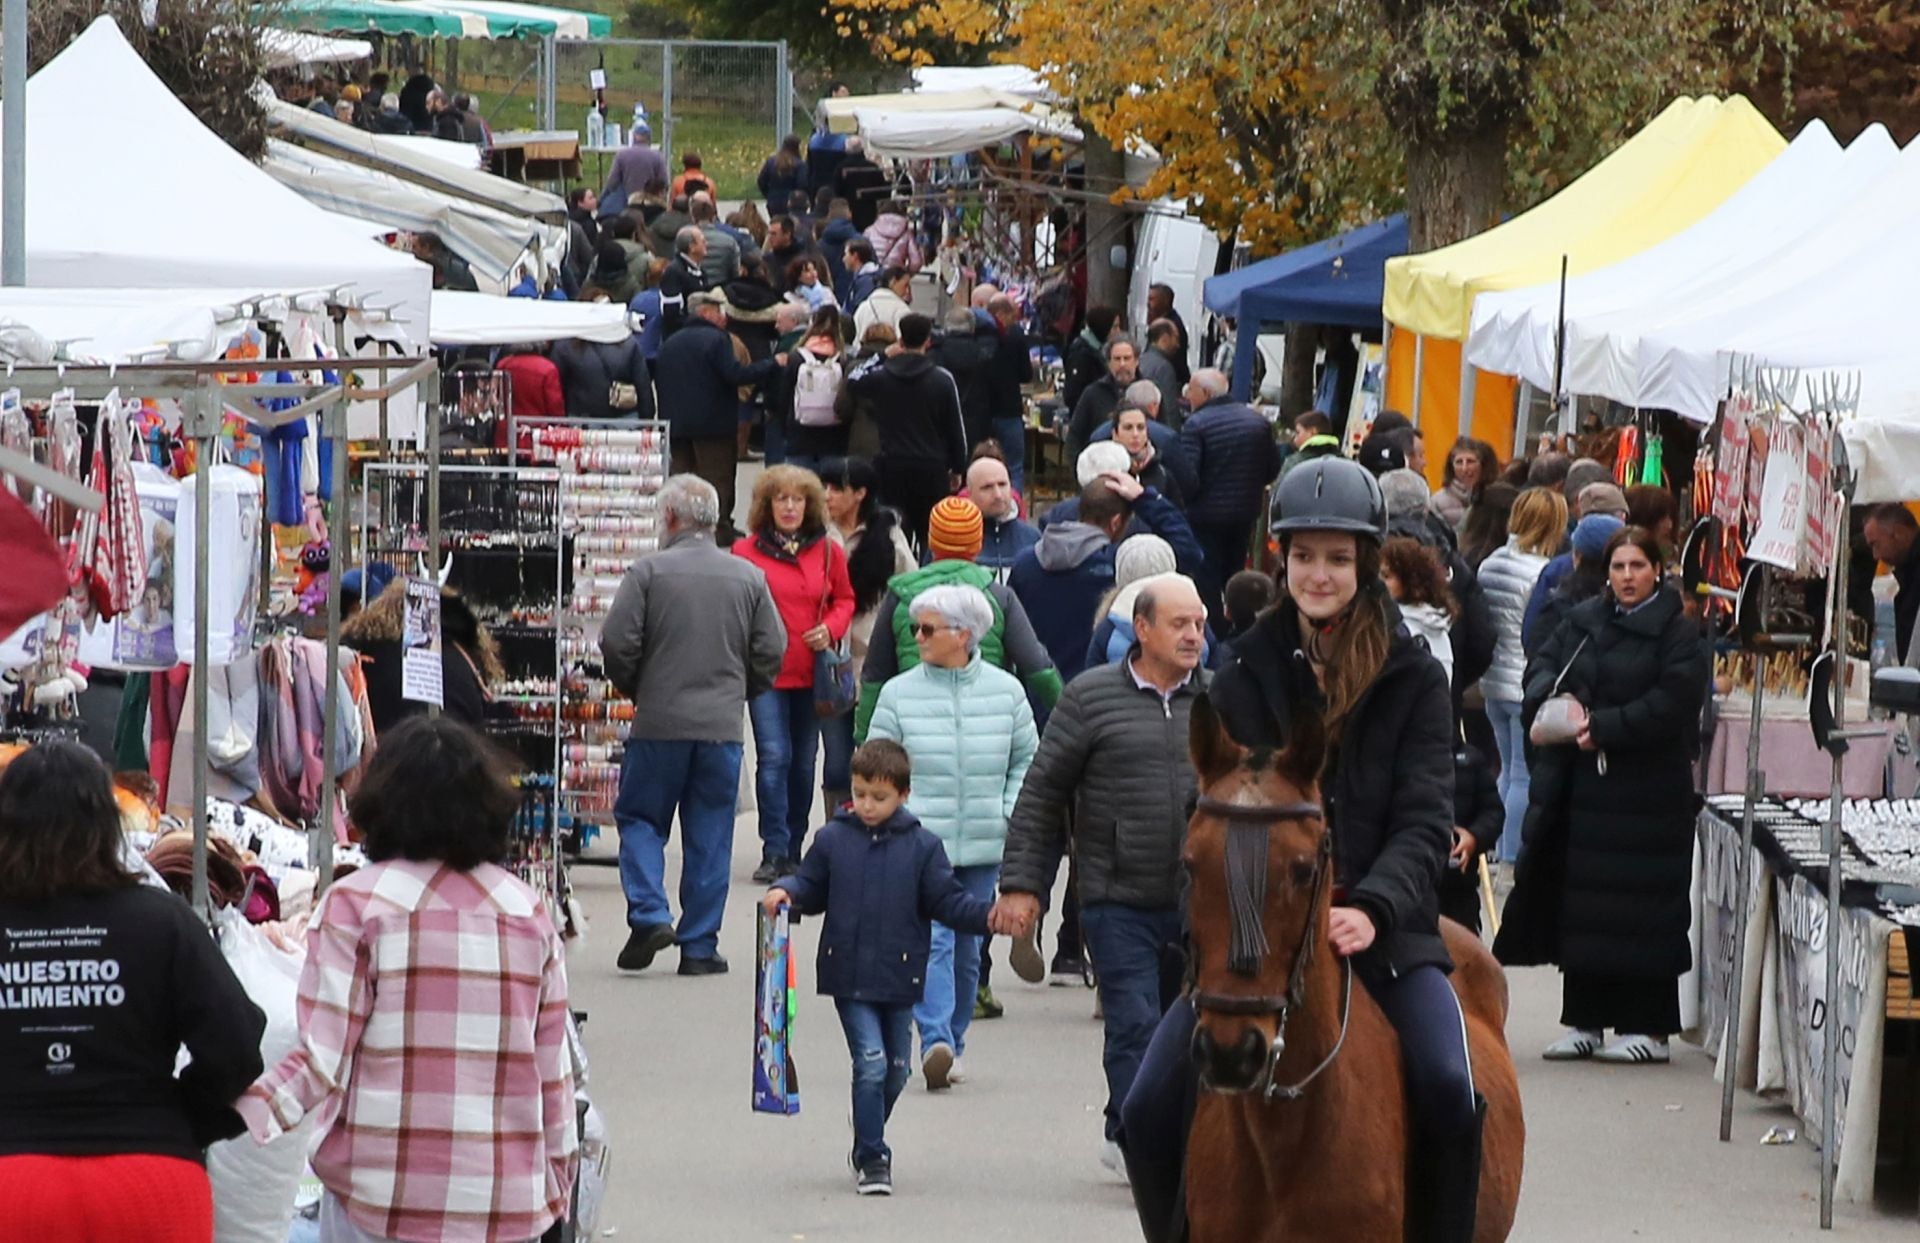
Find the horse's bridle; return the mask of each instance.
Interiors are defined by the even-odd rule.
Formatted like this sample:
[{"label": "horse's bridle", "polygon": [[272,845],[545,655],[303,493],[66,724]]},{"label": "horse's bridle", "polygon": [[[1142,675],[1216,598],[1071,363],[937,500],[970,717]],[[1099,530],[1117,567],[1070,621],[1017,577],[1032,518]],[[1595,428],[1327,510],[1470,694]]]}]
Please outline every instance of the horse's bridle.
[{"label": "horse's bridle", "polygon": [[[1276,1029],[1262,1073],[1249,1090],[1260,1092],[1265,1101],[1299,1099],[1309,1085],[1334,1062],[1342,1049],[1349,1025],[1352,976],[1351,960],[1344,960],[1340,1034],[1329,1054],[1302,1078],[1287,1086],[1274,1081],[1278,1066],[1286,1051],[1286,1025],[1291,1014],[1303,1006],[1307,970],[1318,947],[1316,918],[1322,886],[1331,882],[1331,834],[1323,832],[1317,852],[1306,919],[1296,949],[1285,995],[1246,996],[1211,993],[1195,988],[1192,999],[1196,1011],[1243,1017],[1277,1015]],[[1324,809],[1319,803],[1307,801],[1285,804],[1245,804],[1225,802],[1202,795],[1196,802],[1196,809],[1235,823],[1269,826],[1283,820],[1324,819]],[[1211,1089],[1203,1069],[1202,1086]]]}]

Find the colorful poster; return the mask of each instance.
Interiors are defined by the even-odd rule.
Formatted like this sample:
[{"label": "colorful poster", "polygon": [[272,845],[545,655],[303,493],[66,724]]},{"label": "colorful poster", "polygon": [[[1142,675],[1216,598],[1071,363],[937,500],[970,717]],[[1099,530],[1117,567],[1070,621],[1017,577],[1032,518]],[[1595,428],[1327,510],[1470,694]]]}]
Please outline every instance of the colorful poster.
[{"label": "colorful poster", "polygon": [[756,960],[755,1054],[751,1107],[757,1112],[791,1115],[800,1111],[800,1097],[790,1041],[795,1010],[797,975],[792,948],[790,914],[784,909],[770,918],[763,907],[756,907],[758,934]]},{"label": "colorful poster", "polygon": [[1761,486],[1756,529],[1747,550],[1748,558],[1794,573],[1799,569],[1807,512],[1805,445],[1799,424],[1782,421],[1772,428]]},{"label": "colorful poster", "polygon": [[1720,433],[1716,464],[1717,468],[1712,498],[1712,515],[1728,530],[1737,530],[1745,491],[1749,456],[1749,433],[1747,419],[1752,406],[1745,393],[1735,392],[1722,404],[1719,423]]}]

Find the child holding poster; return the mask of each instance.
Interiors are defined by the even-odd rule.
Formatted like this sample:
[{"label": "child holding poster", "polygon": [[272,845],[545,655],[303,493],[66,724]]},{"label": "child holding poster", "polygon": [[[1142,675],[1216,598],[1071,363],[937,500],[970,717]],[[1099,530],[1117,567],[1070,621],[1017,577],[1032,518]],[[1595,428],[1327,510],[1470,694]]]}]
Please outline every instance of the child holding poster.
[{"label": "child holding poster", "polygon": [[852,756],[852,808],[835,815],[815,837],[797,871],[779,880],[762,899],[769,915],[788,905],[799,914],[825,913],[817,955],[818,992],[834,998],[853,1062],[852,1097],[856,1141],[851,1160],[861,1195],[891,1195],[891,1151],[884,1139],[884,1125],[910,1074],[913,1007],[924,991],[933,919],[961,931],[987,934],[990,902],[969,896],[955,877],[940,841],[903,807],[910,788],[910,762],[904,749],[895,742],[877,739],[860,747]]}]

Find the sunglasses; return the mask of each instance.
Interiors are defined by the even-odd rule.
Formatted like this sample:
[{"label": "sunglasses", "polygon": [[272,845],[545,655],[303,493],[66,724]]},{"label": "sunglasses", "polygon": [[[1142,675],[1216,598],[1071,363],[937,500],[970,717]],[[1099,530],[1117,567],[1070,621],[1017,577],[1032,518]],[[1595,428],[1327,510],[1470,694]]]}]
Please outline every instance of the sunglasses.
[{"label": "sunglasses", "polygon": [[923,639],[930,638],[941,632],[954,629],[952,626],[916,623],[911,626],[911,634],[917,639]]}]

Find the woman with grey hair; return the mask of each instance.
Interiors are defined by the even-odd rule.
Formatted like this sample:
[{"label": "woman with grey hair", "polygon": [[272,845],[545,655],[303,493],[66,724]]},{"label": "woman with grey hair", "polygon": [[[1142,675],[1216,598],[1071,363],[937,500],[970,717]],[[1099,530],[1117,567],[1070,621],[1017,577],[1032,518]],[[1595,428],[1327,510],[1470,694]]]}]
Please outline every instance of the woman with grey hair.
[{"label": "woman with grey hair", "polygon": [[[994,609],[986,594],[970,586],[950,584],[925,589],[908,604],[921,663],[884,683],[867,736],[895,740],[907,750],[914,772],[907,807],[942,841],[954,870],[969,894],[988,899],[994,894],[1010,814],[1037,745],[1037,731],[1021,681],[980,658],[980,641],[993,627]],[[920,1033],[922,1066],[929,1089],[942,1089],[965,1078],[962,1060],[975,1003],[980,962],[979,937],[935,923],[924,996],[914,1013]]]}]

